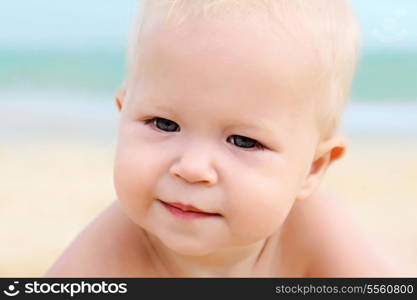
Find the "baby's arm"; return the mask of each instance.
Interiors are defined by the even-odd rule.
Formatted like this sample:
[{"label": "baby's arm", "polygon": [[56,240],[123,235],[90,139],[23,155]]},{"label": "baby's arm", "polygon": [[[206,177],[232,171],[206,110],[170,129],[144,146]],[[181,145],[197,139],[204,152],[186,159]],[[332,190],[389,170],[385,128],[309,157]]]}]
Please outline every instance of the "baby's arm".
[{"label": "baby's arm", "polygon": [[309,252],[311,257],[307,276],[314,277],[396,277],[405,274],[399,274],[394,266],[372,240],[363,233],[356,225],[352,216],[342,200],[320,191],[310,198],[302,202],[297,203],[297,224],[299,232],[304,232],[308,238],[307,244],[312,245]]},{"label": "baby's arm", "polygon": [[118,277],[139,276],[141,272],[147,272],[146,257],[146,252],[141,242],[141,231],[140,227],[132,223],[122,212],[117,202],[114,203],[108,207],[87,226],[74,240],[48,271],[45,276],[48,277]]}]

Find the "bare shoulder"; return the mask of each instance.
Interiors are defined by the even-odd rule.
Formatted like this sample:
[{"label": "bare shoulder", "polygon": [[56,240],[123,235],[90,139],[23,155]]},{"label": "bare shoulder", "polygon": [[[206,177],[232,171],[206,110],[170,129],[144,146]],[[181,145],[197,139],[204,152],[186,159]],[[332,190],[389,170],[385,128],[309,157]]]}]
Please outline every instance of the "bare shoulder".
[{"label": "bare shoulder", "polygon": [[397,272],[378,246],[359,227],[353,215],[348,208],[343,199],[335,195],[332,195],[323,191],[318,191],[309,198],[296,203],[290,215],[290,220],[292,231],[302,237],[299,245],[304,249],[308,249],[307,255],[309,259],[306,275],[313,277],[393,277],[398,275]]},{"label": "bare shoulder", "polygon": [[48,277],[119,277],[140,276],[140,271],[146,272],[150,268],[147,257],[147,250],[144,241],[144,235],[142,229],[138,226],[132,223],[123,213],[117,202],[113,202],[89,224],[82,230],[48,271],[45,276]]}]

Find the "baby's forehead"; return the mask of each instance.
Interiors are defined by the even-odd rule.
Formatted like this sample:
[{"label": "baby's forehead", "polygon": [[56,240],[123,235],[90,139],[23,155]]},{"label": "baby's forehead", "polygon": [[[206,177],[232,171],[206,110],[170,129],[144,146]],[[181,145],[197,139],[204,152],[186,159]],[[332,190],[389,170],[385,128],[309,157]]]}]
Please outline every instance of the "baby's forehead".
[{"label": "baby's forehead", "polygon": [[[263,81],[267,84],[290,86],[295,89],[299,88],[300,84],[311,83],[311,78],[317,78],[318,64],[313,50],[298,42],[303,39],[301,31],[299,38],[294,38],[294,34],[290,34],[281,26],[273,22],[267,14],[259,12],[244,16],[237,14],[220,15],[212,18],[191,15],[178,24],[175,18],[165,19],[166,12],[161,10],[149,14],[142,28],[138,52],[141,53],[137,61],[132,62],[136,69],[143,72],[150,71],[155,73],[157,67],[175,69],[180,66],[184,70],[195,71],[195,75],[202,76],[206,73],[215,72],[229,72],[237,76],[253,75],[254,80]],[[148,72],[145,76],[151,76]]]}]

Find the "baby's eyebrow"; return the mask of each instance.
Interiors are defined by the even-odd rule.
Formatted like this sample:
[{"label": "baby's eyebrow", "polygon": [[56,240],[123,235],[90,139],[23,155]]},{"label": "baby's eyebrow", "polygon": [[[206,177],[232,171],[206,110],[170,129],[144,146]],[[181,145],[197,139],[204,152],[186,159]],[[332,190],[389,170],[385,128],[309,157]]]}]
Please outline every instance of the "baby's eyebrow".
[{"label": "baby's eyebrow", "polygon": [[136,106],[142,110],[151,110],[156,112],[163,111],[172,115],[175,115],[175,111],[170,106],[166,106],[158,104],[155,98],[147,98],[147,99],[143,101],[137,102]]},{"label": "baby's eyebrow", "polygon": [[156,104],[152,106],[154,107],[154,108],[158,110],[160,110],[171,113],[174,113],[174,110],[169,106],[165,106]]},{"label": "baby's eyebrow", "polygon": [[259,132],[263,132],[268,134],[272,134],[275,133],[276,135],[276,130],[272,129],[275,127],[272,123],[267,121],[263,119],[258,119],[253,122],[245,122],[241,120],[240,120],[236,122],[232,122],[230,123],[230,127],[237,128],[241,128],[253,130]]}]

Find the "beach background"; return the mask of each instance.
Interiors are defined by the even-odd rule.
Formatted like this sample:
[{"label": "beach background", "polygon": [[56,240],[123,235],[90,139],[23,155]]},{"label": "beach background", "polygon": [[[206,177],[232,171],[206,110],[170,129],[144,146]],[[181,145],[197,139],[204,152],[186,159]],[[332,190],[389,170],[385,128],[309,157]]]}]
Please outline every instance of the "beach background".
[{"label": "beach background", "polygon": [[[118,116],[114,102],[114,95],[123,78],[127,35],[136,4],[136,0],[74,1],[3,1],[0,5],[0,277],[41,277],[67,245],[94,216],[115,199],[112,177],[113,160]],[[344,121],[343,129],[348,145],[346,156],[330,168],[323,186],[345,200],[360,225],[380,246],[382,250],[406,269],[401,275],[417,276],[417,121],[417,2],[413,0],[352,0],[363,27],[363,51]]]}]

